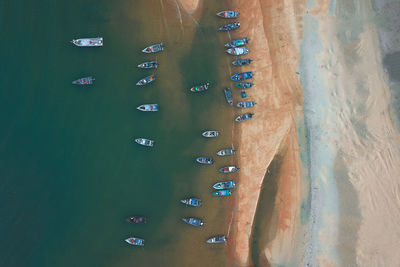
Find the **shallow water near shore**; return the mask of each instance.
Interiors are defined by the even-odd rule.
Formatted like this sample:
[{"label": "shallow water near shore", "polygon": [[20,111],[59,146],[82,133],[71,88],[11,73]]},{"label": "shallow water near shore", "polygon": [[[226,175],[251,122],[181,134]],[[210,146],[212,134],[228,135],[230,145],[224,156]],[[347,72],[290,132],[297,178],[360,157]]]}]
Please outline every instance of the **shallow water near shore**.
[{"label": "shallow water near shore", "polygon": [[[2,59],[0,77],[0,176],[2,180],[0,187],[0,249],[0,266],[125,266],[129,264],[137,266],[226,266],[226,245],[209,246],[204,242],[209,236],[227,233],[226,215],[229,199],[211,198],[211,185],[218,180],[227,179],[218,173],[216,169],[233,161],[233,158],[216,158],[215,152],[221,148],[228,147],[232,144],[232,111],[224,101],[222,89],[227,80],[225,76],[226,58],[222,45],[223,36],[215,30],[222,22],[215,17],[215,10],[222,7],[210,0],[203,1],[205,8],[202,17],[197,20],[184,16],[184,23],[180,24],[176,9],[161,5],[159,1],[75,1],[64,2],[23,0],[15,3],[5,2],[0,4],[0,33],[9,38],[0,51]],[[157,58],[156,82],[144,87],[135,86],[136,81],[154,72],[136,69],[138,63]],[[75,47],[68,42],[71,38],[104,36],[104,47],[89,49]],[[144,55],[141,51],[147,44],[163,41],[166,47],[165,51],[156,55]],[[195,216],[205,219],[205,228],[197,229],[180,222],[182,216]],[[92,74],[96,79],[93,86],[85,88],[71,86],[71,80]],[[209,80],[214,86],[205,94],[191,94],[187,87]],[[198,209],[185,207],[178,200],[190,196],[203,198],[204,206]],[[159,103],[161,112],[149,114],[136,111],[136,106],[146,103]],[[148,225],[131,225],[124,221],[126,217],[135,214],[149,216]],[[123,241],[131,235],[146,239],[146,246],[142,248],[131,247]],[[137,137],[147,137],[155,140],[155,147],[150,149],[136,145],[131,140]],[[220,138],[213,140],[206,140],[200,136],[204,129],[220,129]],[[198,166],[194,159],[201,155],[214,157],[216,163],[212,166]]]}]

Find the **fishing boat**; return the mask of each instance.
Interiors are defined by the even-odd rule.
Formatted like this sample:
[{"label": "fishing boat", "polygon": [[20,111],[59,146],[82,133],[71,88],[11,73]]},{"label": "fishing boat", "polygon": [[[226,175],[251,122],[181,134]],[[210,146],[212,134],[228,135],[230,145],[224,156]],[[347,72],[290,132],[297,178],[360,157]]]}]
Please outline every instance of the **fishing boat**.
[{"label": "fishing boat", "polygon": [[154,81],[155,79],[154,75],[149,75],[151,76],[148,76],[140,80],[136,83],[136,85],[141,86],[148,84]]},{"label": "fishing boat", "polygon": [[154,141],[149,139],[142,138],[139,138],[135,139],[135,142],[141,145],[146,146],[153,147],[154,143]]},{"label": "fishing boat", "polygon": [[149,69],[153,68],[157,68],[158,66],[158,62],[156,61],[151,61],[147,62],[144,62],[138,65],[138,68]]},{"label": "fishing boat", "polygon": [[235,152],[234,147],[233,149],[233,145],[232,148],[226,148],[221,150],[216,153],[219,156],[229,156],[234,154]]},{"label": "fishing boat", "polygon": [[235,166],[227,166],[222,168],[221,168],[218,170],[222,173],[232,173],[236,172],[240,170],[241,169]]},{"label": "fishing boat", "polygon": [[192,87],[191,89],[190,87],[190,91],[195,92],[199,92],[204,91],[209,89],[210,85],[210,83],[206,83],[206,84],[197,85]]},{"label": "fishing boat", "polygon": [[216,137],[219,135],[219,132],[214,130],[207,130],[209,131],[204,131],[202,134],[203,137],[211,138]]},{"label": "fishing boat", "polygon": [[158,52],[163,51],[163,47],[162,43],[158,43],[160,44],[154,44],[147,47],[142,50],[142,52],[147,53],[154,53]]},{"label": "fishing boat", "polygon": [[208,157],[200,157],[196,158],[196,161],[201,164],[209,165],[213,164],[213,159]]},{"label": "fishing boat", "polygon": [[241,55],[245,55],[249,53],[249,49],[246,47],[236,47],[234,48],[230,48],[225,51],[228,53],[228,54],[237,56]]},{"label": "fishing boat", "polygon": [[231,106],[233,105],[233,101],[232,92],[230,89],[231,88],[224,88],[224,92],[227,103]]},{"label": "fishing boat", "polygon": [[144,244],[145,240],[140,238],[134,237],[130,237],[124,240],[126,241],[126,242],[132,245],[137,246],[144,246]]},{"label": "fishing boat", "polygon": [[147,222],[147,218],[143,216],[132,216],[127,218],[126,217],[126,221],[130,223],[137,224],[146,224]]},{"label": "fishing boat", "polygon": [[74,39],[70,42],[77,46],[82,47],[99,47],[103,46],[103,39],[102,37],[99,37],[95,38],[88,38]]},{"label": "fishing boat", "polygon": [[241,82],[234,85],[237,86],[239,88],[243,89],[247,89],[253,86],[255,84],[251,82]]},{"label": "fishing boat", "polygon": [[154,112],[158,111],[158,104],[144,104],[137,107],[137,109],[141,111],[148,112]]},{"label": "fishing boat", "polygon": [[234,181],[221,181],[223,182],[219,182],[213,185],[213,188],[219,190],[226,189],[235,188],[236,185]]},{"label": "fishing boat", "polygon": [[223,18],[237,18],[239,16],[239,12],[235,11],[223,11],[216,13],[217,16]]},{"label": "fishing boat", "polygon": [[253,77],[253,73],[251,72],[243,72],[245,73],[241,73],[235,74],[231,76],[231,80],[236,81],[240,81],[248,79],[251,79]]},{"label": "fishing boat", "polygon": [[238,60],[234,60],[232,63],[233,65],[238,66],[242,66],[251,64],[252,60],[250,59],[236,59]]},{"label": "fishing boat", "polygon": [[204,223],[202,219],[200,219],[192,217],[185,217],[187,218],[182,218],[182,220],[188,224],[198,227],[201,227]]},{"label": "fishing boat", "polygon": [[200,207],[202,205],[202,201],[200,199],[196,198],[186,198],[188,199],[184,199],[180,200],[181,203],[191,206],[196,207]]},{"label": "fishing boat", "polygon": [[257,103],[253,101],[242,101],[244,102],[239,102],[237,103],[237,107],[242,108],[249,108],[254,107]]},{"label": "fishing boat", "polygon": [[240,115],[235,118],[236,123],[237,122],[240,122],[245,121],[250,119],[255,115],[252,113],[247,113]]},{"label": "fishing boat", "polygon": [[212,195],[214,196],[221,197],[225,196],[229,196],[233,193],[228,189],[223,189],[225,190],[218,190],[213,192]]},{"label": "fishing boat", "polygon": [[225,236],[223,235],[219,236],[216,236],[209,238],[206,242],[210,244],[225,243],[227,240]]},{"label": "fishing boat", "polygon": [[234,23],[229,23],[218,28],[218,30],[223,31],[230,31],[236,29],[238,29],[240,26],[240,22],[232,22]]},{"label": "fishing boat", "polygon": [[247,45],[250,40],[249,38],[245,37],[244,38],[240,38],[240,39],[233,40],[225,44],[225,47],[237,47]]},{"label": "fishing boat", "polygon": [[87,77],[84,77],[76,80],[72,82],[72,84],[83,85],[89,85],[93,84],[93,82],[95,79],[91,76]]}]

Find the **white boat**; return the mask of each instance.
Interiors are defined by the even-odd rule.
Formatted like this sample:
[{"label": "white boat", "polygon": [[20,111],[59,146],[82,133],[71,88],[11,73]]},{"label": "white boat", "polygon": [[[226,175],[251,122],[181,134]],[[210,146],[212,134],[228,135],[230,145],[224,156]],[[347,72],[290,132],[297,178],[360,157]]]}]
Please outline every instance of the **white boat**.
[{"label": "white boat", "polygon": [[71,42],[75,45],[81,47],[99,47],[103,46],[103,39],[102,37],[99,37],[95,38],[89,38],[73,39]]},{"label": "white boat", "polygon": [[210,244],[225,243],[227,240],[225,236],[223,235],[219,236],[216,236],[209,238],[206,242]]},{"label": "white boat", "polygon": [[158,111],[158,104],[144,104],[137,107],[137,109],[141,111],[148,112],[154,112]]},{"label": "white boat", "polygon": [[124,240],[129,244],[136,246],[144,246],[144,244],[145,240],[140,238],[134,237],[130,237]]},{"label": "white boat", "polygon": [[249,53],[249,51],[247,47],[237,47],[233,48],[230,48],[226,50],[227,53],[231,55],[235,55],[237,56],[241,55],[245,55]]},{"label": "white boat", "polygon": [[153,147],[154,143],[154,141],[149,139],[142,138],[139,138],[135,139],[135,142],[141,145],[146,146]]},{"label": "white boat", "polygon": [[219,133],[218,131],[211,130],[207,130],[209,131],[204,131],[202,134],[203,137],[211,138],[216,137],[220,134]]}]

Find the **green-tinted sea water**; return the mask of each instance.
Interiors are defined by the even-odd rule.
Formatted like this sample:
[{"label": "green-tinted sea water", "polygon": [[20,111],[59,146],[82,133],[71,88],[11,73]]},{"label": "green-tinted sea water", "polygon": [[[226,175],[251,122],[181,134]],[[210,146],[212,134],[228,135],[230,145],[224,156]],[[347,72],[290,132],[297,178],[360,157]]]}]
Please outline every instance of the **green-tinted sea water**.
[{"label": "green-tinted sea water", "polygon": [[[216,158],[215,152],[221,148],[230,146],[232,142],[232,109],[225,103],[222,88],[229,85],[226,67],[229,62],[222,45],[228,37],[214,30],[223,22],[215,17],[215,11],[223,7],[211,0],[204,1],[204,11],[200,17],[195,18],[182,13],[182,25],[174,1],[146,0],[72,0],[68,1],[40,0],[5,0],[0,2],[0,33],[2,37],[0,59],[0,266],[226,266],[226,245],[209,246],[204,241],[214,234],[226,234],[228,230],[226,210],[230,199],[216,199],[211,196],[211,185],[222,177],[216,169],[234,161],[232,158]],[[142,88],[134,85],[139,80],[155,71],[137,69],[136,64],[157,58],[160,63],[155,82]],[[104,36],[104,47],[89,49],[76,47],[69,43],[72,38]],[[186,207],[178,202],[180,198],[195,196],[203,198],[204,206],[198,209]],[[163,40],[166,50],[156,55],[145,55],[140,51],[146,46]],[[209,80],[214,86],[205,94],[193,94],[188,91],[189,86]],[[198,229],[185,224],[179,219],[184,216],[195,216],[205,219],[205,227]],[[92,87],[83,88],[71,85],[71,80],[91,75],[97,79]],[[148,216],[148,225],[132,225],[125,222],[125,217],[136,214]],[[131,235],[147,239],[145,248],[131,247],[123,241]],[[158,103],[161,111],[149,114],[137,111],[136,106],[146,103]],[[131,138],[146,137],[156,140],[152,150],[133,143]],[[200,166],[194,162],[199,155],[212,156],[217,160],[213,166]],[[218,139],[206,140],[200,136],[203,129],[217,129],[222,133]]]}]

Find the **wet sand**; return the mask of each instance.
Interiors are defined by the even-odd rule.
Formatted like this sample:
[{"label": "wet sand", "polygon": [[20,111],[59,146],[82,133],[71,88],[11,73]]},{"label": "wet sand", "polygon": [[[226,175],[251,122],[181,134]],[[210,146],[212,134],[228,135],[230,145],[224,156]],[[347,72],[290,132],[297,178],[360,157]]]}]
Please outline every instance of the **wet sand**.
[{"label": "wet sand", "polygon": [[190,14],[195,12],[197,9],[201,0],[179,0],[180,3],[185,10],[186,12],[190,13]]}]

